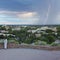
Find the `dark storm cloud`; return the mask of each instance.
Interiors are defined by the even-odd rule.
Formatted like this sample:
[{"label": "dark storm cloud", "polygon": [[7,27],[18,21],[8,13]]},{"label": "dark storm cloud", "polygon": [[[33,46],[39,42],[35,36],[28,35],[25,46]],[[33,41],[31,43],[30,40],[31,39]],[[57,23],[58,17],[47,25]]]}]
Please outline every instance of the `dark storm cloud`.
[{"label": "dark storm cloud", "polygon": [[[25,22],[26,19],[25,20],[21,18],[20,16],[19,17],[20,17],[20,19],[18,19],[20,22],[23,21],[23,24],[24,22],[26,23],[27,22],[28,23],[30,20],[33,21],[33,24],[60,24],[60,0],[0,0],[0,17],[2,16],[3,17],[3,16],[6,16],[6,18],[8,18],[8,16],[7,15],[9,15],[9,18],[11,16],[11,20],[14,20],[15,19],[15,22],[17,19],[14,18],[14,19],[12,19],[12,18],[14,16],[15,13],[14,12],[18,12],[18,13],[16,13],[17,15],[21,15],[20,13],[22,12],[22,14],[24,16],[24,13],[27,16],[28,14],[29,16],[33,16],[33,18],[30,18]],[[33,16],[34,13],[37,13],[35,14],[36,16]],[[10,21],[9,19],[6,19]],[[3,20],[2,18],[0,18],[1,19]],[[3,13],[1,13],[3,11]],[[8,11],[8,14],[7,14]],[[32,23],[32,22],[29,22]],[[19,23],[17,22],[17,23]],[[25,13],[26,12],[26,13]],[[18,13],[19,13],[19,14]],[[5,15],[4,15],[5,14]],[[29,15],[30,14],[30,15]],[[15,16],[16,17],[16,16]],[[35,19],[36,18],[36,19]],[[22,20],[21,20],[22,19]],[[35,19],[35,20],[34,20]],[[5,20],[6,21],[6,20]],[[34,21],[33,21],[34,20]],[[35,21],[35,22],[34,21]]]}]

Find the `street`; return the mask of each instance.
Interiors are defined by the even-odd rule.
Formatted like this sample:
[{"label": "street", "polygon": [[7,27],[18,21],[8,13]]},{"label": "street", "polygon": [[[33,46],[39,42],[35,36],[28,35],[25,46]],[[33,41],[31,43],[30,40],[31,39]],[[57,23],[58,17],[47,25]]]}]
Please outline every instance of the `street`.
[{"label": "street", "polygon": [[30,49],[1,49],[0,52],[0,60],[60,60],[60,51],[50,51],[42,50]]}]

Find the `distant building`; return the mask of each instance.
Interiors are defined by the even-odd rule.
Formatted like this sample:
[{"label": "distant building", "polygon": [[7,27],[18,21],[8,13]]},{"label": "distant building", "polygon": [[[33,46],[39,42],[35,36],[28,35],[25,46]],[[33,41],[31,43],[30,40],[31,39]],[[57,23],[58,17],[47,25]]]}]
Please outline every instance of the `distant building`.
[{"label": "distant building", "polygon": [[20,27],[16,27],[11,29],[13,30],[11,31],[17,30],[21,30],[21,28]]},{"label": "distant building", "polygon": [[36,37],[40,37],[42,35],[40,34],[35,34]]},{"label": "distant building", "polygon": [[60,40],[56,40],[55,43],[60,43]]},{"label": "distant building", "polygon": [[35,33],[37,30],[28,30],[27,32]]},{"label": "distant building", "polygon": [[0,30],[0,33],[8,33],[8,31],[4,30]]}]

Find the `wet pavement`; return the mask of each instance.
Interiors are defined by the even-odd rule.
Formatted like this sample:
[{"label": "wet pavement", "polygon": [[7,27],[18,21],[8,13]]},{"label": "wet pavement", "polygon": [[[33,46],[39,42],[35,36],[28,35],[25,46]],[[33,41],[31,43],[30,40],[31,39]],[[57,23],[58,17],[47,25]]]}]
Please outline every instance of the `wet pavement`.
[{"label": "wet pavement", "polygon": [[5,49],[7,50],[1,49],[0,52],[0,60],[60,60],[60,51],[53,51],[41,50],[29,49]]}]

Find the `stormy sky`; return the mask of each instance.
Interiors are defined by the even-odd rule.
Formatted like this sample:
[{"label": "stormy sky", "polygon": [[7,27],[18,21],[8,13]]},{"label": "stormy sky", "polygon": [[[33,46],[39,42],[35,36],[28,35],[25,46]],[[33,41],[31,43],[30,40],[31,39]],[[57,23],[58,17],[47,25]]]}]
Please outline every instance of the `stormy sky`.
[{"label": "stormy sky", "polygon": [[53,24],[60,24],[60,0],[0,0],[0,24],[30,24],[37,25],[35,24],[40,25]]}]

